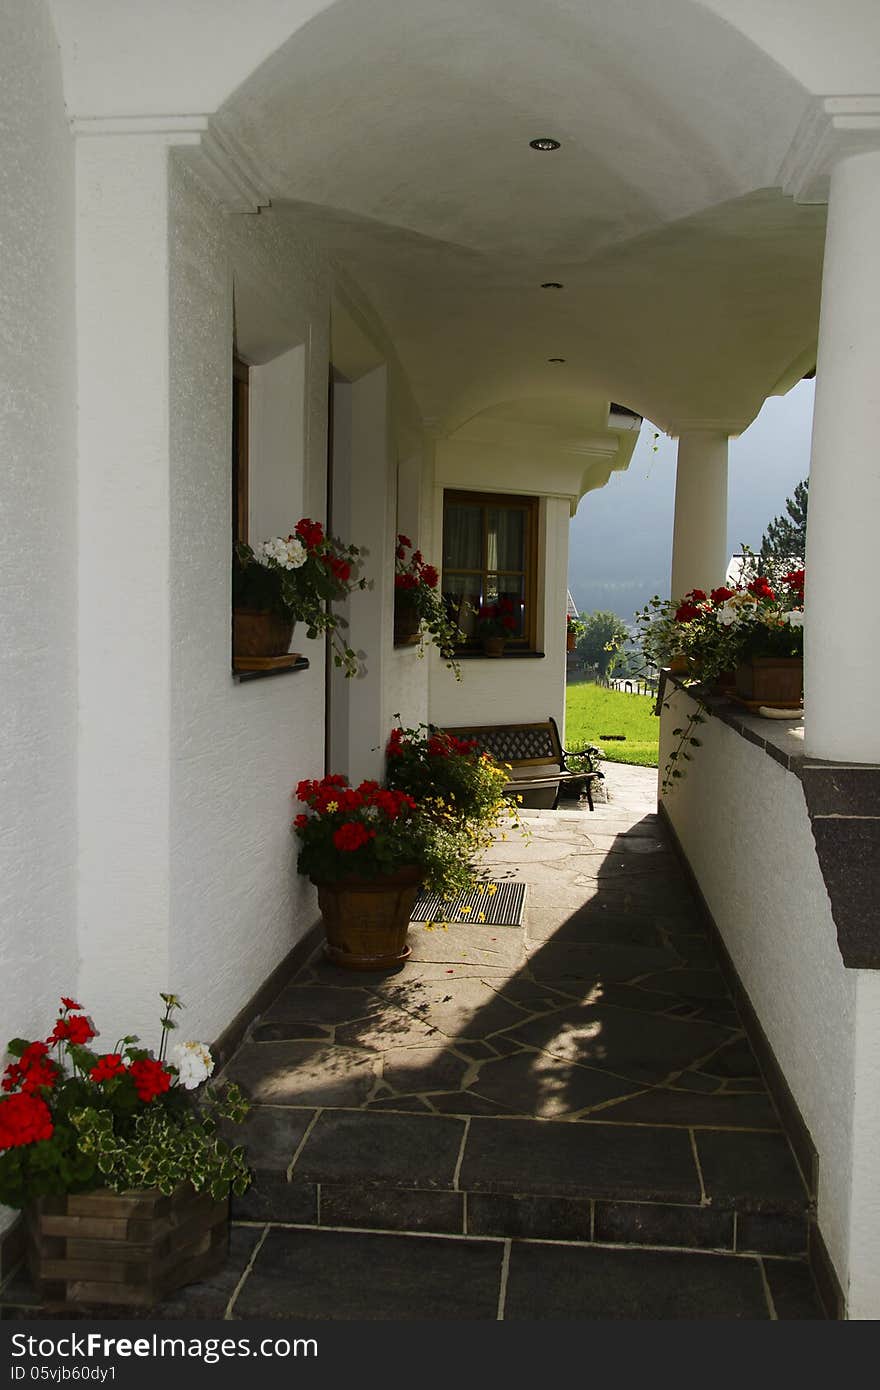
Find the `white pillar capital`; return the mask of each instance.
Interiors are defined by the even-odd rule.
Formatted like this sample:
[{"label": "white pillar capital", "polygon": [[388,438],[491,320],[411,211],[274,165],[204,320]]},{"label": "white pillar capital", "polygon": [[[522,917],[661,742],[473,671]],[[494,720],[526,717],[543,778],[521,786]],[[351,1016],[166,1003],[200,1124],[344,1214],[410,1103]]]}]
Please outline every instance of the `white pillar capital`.
[{"label": "white pillar capital", "polygon": [[880,150],[880,95],[837,97],[833,96],[817,97],[806,110],[780,168],[779,182],[784,192],[800,203],[819,204],[828,202],[831,172],[841,160]]},{"label": "white pillar capital", "polygon": [[71,121],[70,127],[76,141],[125,139],[142,144],[151,143],[181,150],[181,158],[199,174],[221,206],[229,212],[254,213],[271,203],[262,175],[229,131],[221,130],[213,119],[206,115],[166,116],[143,116],[80,118]]}]

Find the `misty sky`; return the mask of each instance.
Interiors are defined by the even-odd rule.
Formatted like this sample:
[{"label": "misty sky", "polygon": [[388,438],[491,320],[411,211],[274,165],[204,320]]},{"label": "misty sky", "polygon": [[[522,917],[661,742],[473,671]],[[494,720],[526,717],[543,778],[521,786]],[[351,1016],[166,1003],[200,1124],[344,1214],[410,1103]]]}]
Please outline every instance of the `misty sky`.
[{"label": "misty sky", "polygon": [[[656,453],[652,451],[653,426],[645,421],[628,471],[613,474],[606,487],[583,497],[570,529],[569,586],[579,610],[611,609],[627,621],[654,593],[669,594],[674,500],[676,441],[660,434]],[[770,519],[785,511],[785,503],[799,481],[808,476],[814,381],[802,381],[785,396],[770,398],[748,431],[730,443],[728,523],[728,554],[738,551],[742,542],[757,548]]]}]

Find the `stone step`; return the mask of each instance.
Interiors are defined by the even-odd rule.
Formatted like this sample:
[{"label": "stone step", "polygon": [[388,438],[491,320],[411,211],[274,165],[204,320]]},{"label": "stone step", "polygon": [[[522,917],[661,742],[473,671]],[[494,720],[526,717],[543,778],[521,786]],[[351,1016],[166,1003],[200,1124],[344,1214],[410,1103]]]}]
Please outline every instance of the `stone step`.
[{"label": "stone step", "polygon": [[317,1112],[281,1110],[275,1113],[284,1135],[248,1136],[248,1153],[257,1175],[252,1189],[233,1204],[234,1219],[320,1226],[709,1249],[793,1256],[806,1251],[810,1202],[787,1141],[780,1132],[739,1131],[585,1122],[562,1122],[327,1109]]}]

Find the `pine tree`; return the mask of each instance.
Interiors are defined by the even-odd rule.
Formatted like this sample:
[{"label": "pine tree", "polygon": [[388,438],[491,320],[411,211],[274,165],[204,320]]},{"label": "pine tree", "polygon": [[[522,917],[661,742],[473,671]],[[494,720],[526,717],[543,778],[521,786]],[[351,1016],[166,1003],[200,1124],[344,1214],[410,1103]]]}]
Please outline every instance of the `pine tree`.
[{"label": "pine tree", "polygon": [[780,515],[770,522],[761,542],[760,555],[763,560],[776,559],[786,562],[798,560],[803,564],[806,548],[806,534],[809,478],[798,483],[792,498],[786,500],[787,516]]}]

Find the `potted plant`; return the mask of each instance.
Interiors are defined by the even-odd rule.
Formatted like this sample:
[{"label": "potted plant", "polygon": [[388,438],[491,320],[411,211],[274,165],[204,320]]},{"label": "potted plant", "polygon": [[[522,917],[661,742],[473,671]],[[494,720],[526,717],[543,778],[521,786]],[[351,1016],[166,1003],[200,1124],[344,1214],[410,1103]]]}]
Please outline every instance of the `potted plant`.
[{"label": "potted plant", "polygon": [[477,632],[481,639],[484,652],[487,656],[498,657],[502,656],[506,642],[517,630],[516,608],[513,599],[507,596],[501,596],[495,603],[482,605],[478,610],[477,621]]},{"label": "potted plant", "polygon": [[504,795],[509,773],[489,753],[481,752],[476,740],[461,739],[440,729],[422,723],[415,729],[399,725],[392,729],[386,748],[386,778],[389,786],[408,793],[430,815],[465,828],[471,834],[466,856],[469,860],[476,850],[491,842],[491,831],[510,816],[510,806]]},{"label": "potted plant", "polygon": [[411,954],[406,940],[410,916],[420,886],[449,897],[470,886],[473,876],[471,857],[488,838],[479,835],[472,821],[452,812],[435,791],[419,799],[405,791],[368,780],[353,788],[343,775],[332,774],[320,780],[302,780],[294,795],[309,808],[292,822],[301,844],[297,866],[316,886],[327,941],[324,951],[337,965],[354,970],[387,969],[401,964]]},{"label": "potted plant", "polygon": [[276,537],[253,547],[238,541],[233,550],[233,663],[287,654],[296,622],[306,622],[308,638],[315,638],[322,630],[329,634],[335,664],[343,668],[347,677],[358,673],[357,655],[343,639],[341,633],[347,621],[331,609],[329,604],[345,599],[353,590],[366,588],[366,579],[353,577],[361,552],[359,548],[324,534],[322,524],[303,517],[286,538]]},{"label": "potted plant", "polygon": [[575,652],[577,644],[586,631],[586,625],[580,617],[569,613],[566,622],[567,646],[567,652]]},{"label": "potted plant", "polygon": [[29,1267],[44,1298],[81,1303],[116,1303],[150,1306],[172,1290],[218,1269],[224,1262],[228,1238],[228,1196],[245,1191],[250,1179],[242,1149],[217,1138],[217,1119],[240,1122],[248,1107],[239,1089],[230,1083],[222,1093],[207,1087],[194,1106],[195,1092],[213,1071],[213,1058],[204,1043],[180,1042],[166,1056],[168,1040],[180,1002],[173,994],[163,994],[162,1041],[157,1058],[138,1045],[135,1036],[122,1037],[110,1052],[98,1052],[92,1044],[98,1033],[78,1002],[65,996],[51,1033],[45,1040],[12,1039],[0,1097],[0,1202],[24,1209],[29,1230]]},{"label": "potted plant", "polygon": [[449,614],[439,589],[439,572],[434,566],[426,562],[420,550],[414,550],[410,538],[399,533],[395,553],[394,638],[395,646],[418,642],[423,656],[425,636],[433,642],[457,679],[461,680],[461,671],[455,656],[456,647],[465,640],[465,635]]},{"label": "potted plant", "polygon": [[643,651],[677,650],[685,666],[684,675],[695,683],[696,710],[686,725],[673,731],[678,740],[669,756],[660,785],[664,792],[685,773],[680,761],[690,761],[692,748],[701,746],[693,731],[711,712],[700,692],[715,685],[756,709],[762,706],[795,709],[801,704],[803,676],[804,569],[776,574],[757,573],[758,558],[745,547],[743,573],[735,587],[722,586],[709,592],[693,589],[678,602],[656,599],[637,617],[643,628]]}]

